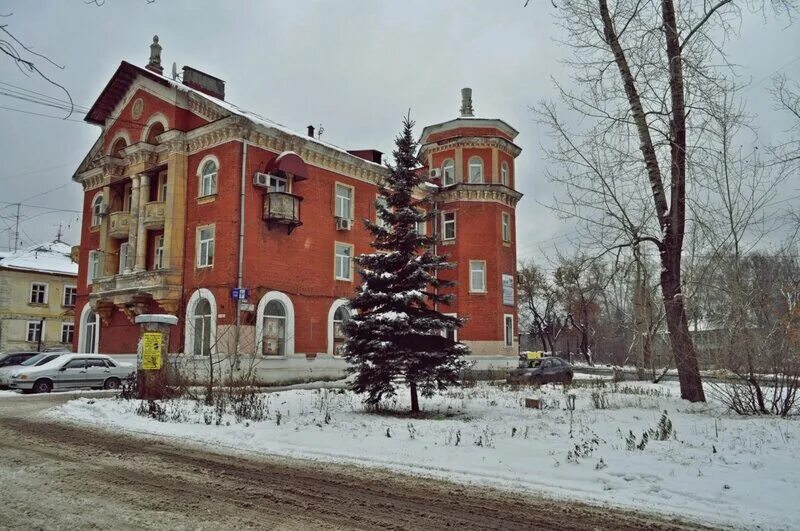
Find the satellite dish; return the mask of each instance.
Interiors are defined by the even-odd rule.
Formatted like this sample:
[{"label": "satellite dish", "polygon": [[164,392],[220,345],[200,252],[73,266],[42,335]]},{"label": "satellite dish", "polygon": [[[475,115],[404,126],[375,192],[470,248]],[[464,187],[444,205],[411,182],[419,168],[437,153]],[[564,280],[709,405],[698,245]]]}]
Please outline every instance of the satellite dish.
[{"label": "satellite dish", "polygon": [[172,72],[171,76],[173,80],[177,80],[178,78],[177,67],[175,62],[173,62],[172,67]]}]

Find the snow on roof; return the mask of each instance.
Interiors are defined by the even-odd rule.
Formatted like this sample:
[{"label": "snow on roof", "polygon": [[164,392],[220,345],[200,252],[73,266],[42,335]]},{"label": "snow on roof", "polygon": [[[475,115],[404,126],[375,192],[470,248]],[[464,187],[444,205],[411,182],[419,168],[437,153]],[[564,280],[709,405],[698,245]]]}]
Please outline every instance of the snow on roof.
[{"label": "snow on roof", "polygon": [[71,260],[71,247],[65,243],[56,241],[37,245],[8,255],[0,259],[0,268],[5,269],[22,270],[76,276],[78,272],[78,265]]},{"label": "snow on roof", "polygon": [[209,95],[199,90],[195,89],[177,81],[130,63],[126,63],[144,72],[148,76],[155,77],[181,91],[192,94],[205,99],[231,113],[245,118],[256,124],[269,128],[275,129],[282,132],[340,152],[361,162],[367,163],[382,169],[386,169],[382,164],[375,163],[357,156],[340,147],[296,131],[272,120],[250,111],[245,110],[231,103]]}]

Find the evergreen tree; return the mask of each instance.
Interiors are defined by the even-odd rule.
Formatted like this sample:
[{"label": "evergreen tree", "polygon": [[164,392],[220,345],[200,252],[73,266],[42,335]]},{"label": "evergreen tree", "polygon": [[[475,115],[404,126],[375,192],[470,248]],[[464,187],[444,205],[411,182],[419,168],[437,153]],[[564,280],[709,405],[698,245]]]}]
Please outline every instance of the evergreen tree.
[{"label": "evergreen tree", "polygon": [[[419,165],[415,155],[417,144],[412,135],[413,122],[406,116],[402,133],[395,141],[394,166],[390,165],[391,174],[380,188],[380,200],[375,204],[380,223],[364,222],[374,238],[372,244],[376,252],[359,256],[356,260],[363,282],[349,303],[354,315],[345,323],[345,355],[355,376],[352,389],[358,393],[366,393],[365,403],[375,406],[385,397],[394,396],[399,382],[406,383],[410,387],[412,412],[419,412],[418,390],[425,398],[458,383],[459,373],[464,364],[462,357],[468,350],[465,346],[443,336],[441,332],[461,327],[461,319],[441,314],[437,307],[450,303],[452,296],[439,293],[440,289],[452,286],[452,282],[439,280],[437,271],[454,267],[443,258],[432,253],[435,238],[417,232],[418,224],[435,218],[436,214],[429,196],[427,179],[416,170]],[[414,198],[412,194],[422,188],[425,198]]]}]

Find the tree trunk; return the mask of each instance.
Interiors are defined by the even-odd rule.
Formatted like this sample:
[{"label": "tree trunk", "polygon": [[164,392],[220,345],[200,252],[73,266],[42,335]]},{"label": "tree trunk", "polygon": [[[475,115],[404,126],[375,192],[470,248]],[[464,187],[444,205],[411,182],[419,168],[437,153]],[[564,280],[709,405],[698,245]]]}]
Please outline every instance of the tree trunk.
[{"label": "tree trunk", "polygon": [[697,356],[689,331],[682,294],[680,290],[680,276],[672,274],[665,264],[661,276],[662,294],[665,306],[666,321],[679,379],[682,398],[694,402],[705,402],[705,397],[701,381]]},{"label": "tree trunk", "polygon": [[410,382],[411,405],[411,409],[412,413],[420,412],[419,406],[417,388],[416,382]]}]

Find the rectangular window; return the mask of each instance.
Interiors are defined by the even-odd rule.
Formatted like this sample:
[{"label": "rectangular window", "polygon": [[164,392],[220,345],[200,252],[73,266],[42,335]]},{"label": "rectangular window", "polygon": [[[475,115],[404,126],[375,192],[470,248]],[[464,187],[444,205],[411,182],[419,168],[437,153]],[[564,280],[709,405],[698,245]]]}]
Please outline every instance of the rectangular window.
[{"label": "rectangular window", "polygon": [[164,235],[155,237],[154,263],[154,270],[159,270],[163,268]]},{"label": "rectangular window", "polygon": [[486,261],[469,261],[470,271],[470,292],[486,292]]},{"label": "rectangular window", "polygon": [[213,195],[217,193],[217,169],[215,164],[211,163],[206,163],[203,168],[201,178],[201,197]]},{"label": "rectangular window", "polygon": [[288,192],[288,182],[286,178],[281,176],[273,175],[269,174],[269,181],[268,192]]},{"label": "rectangular window", "polygon": [[131,252],[131,247],[129,243],[125,242],[120,245],[119,251],[119,255],[118,274],[123,274],[126,270],[130,270]]},{"label": "rectangular window", "polygon": [[443,186],[450,186],[455,184],[455,167],[453,159],[447,159],[442,166],[442,178]]},{"label": "rectangular window", "polygon": [[38,342],[44,339],[42,335],[42,321],[27,321],[27,336],[26,338],[28,342]]},{"label": "rectangular window", "polygon": [[335,243],[335,280],[352,281],[352,267],[353,247],[347,244]]},{"label": "rectangular window", "polygon": [[157,200],[161,202],[165,202],[167,197],[168,185],[167,177],[166,173],[160,173],[159,178]]},{"label": "rectangular window", "polygon": [[386,198],[382,196],[377,196],[375,203],[376,207],[376,224],[380,227],[384,227],[385,229],[389,225],[381,218],[379,213],[378,206],[383,206],[384,208],[388,208],[388,206]]},{"label": "rectangular window", "polygon": [[442,226],[443,240],[452,240],[456,238],[456,217],[455,212],[444,212],[442,215]]},{"label": "rectangular window", "polygon": [[63,306],[66,307],[73,307],[76,305],[77,287],[68,285],[64,287],[64,291]]},{"label": "rectangular window", "polygon": [[502,220],[502,238],[503,242],[511,242],[511,217],[509,213],[503,212],[501,216]]},{"label": "rectangular window", "polygon": [[61,343],[67,344],[71,344],[73,342],[74,334],[74,323],[62,323],[61,328]]},{"label": "rectangular window", "polygon": [[505,314],[504,317],[504,345],[507,347],[513,347],[514,329],[514,320],[513,315]]},{"label": "rectangular window", "polygon": [[100,251],[90,251],[89,254],[88,261],[87,284],[91,284],[93,280],[100,277]]},{"label": "rectangular window", "polygon": [[335,216],[338,217],[348,219],[353,219],[353,202],[354,190],[352,187],[338,183],[335,184]]},{"label": "rectangular window", "polygon": [[416,233],[420,235],[426,235],[427,227],[427,225],[425,221],[418,221],[416,224],[415,229]]},{"label": "rectangular window", "polygon": [[[458,342],[458,338],[457,329],[450,330],[442,330],[442,336],[447,338],[454,342]],[[446,313],[442,315],[453,317],[457,317],[457,313]]]},{"label": "rectangular window", "polygon": [[46,304],[47,300],[48,284],[44,283],[33,282],[31,285],[29,302],[33,304]]},{"label": "rectangular window", "polygon": [[208,267],[213,266],[214,252],[215,230],[214,226],[197,228],[197,267]]}]

